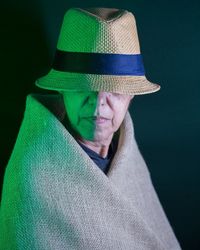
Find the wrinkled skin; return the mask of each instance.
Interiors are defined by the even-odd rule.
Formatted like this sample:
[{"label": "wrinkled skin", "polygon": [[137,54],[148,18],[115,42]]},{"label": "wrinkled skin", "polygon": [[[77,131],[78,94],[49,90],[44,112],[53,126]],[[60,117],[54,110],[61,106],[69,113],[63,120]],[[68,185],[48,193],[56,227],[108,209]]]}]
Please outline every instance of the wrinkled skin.
[{"label": "wrinkled skin", "polygon": [[66,91],[61,93],[63,96],[65,106],[68,118],[72,127],[76,134],[75,138],[85,145],[89,148],[101,155],[102,157],[106,157],[107,153],[114,134],[119,128],[124,118],[128,108],[131,100],[134,96],[129,95],[113,93],[109,92],[101,92],[83,91],[69,92]]}]

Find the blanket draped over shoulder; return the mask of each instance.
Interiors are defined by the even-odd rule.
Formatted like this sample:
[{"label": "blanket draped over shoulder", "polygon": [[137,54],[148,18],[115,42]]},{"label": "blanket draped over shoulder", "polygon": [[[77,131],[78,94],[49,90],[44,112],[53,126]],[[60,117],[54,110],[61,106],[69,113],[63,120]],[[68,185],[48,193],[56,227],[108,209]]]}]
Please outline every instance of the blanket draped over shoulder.
[{"label": "blanket draped over shoulder", "polygon": [[79,145],[63,124],[64,106],[61,95],[49,95],[29,94],[26,100],[26,107],[19,133],[5,172],[2,195],[0,215],[0,249],[5,250],[25,249],[36,250],[62,250],[67,249],[104,250],[162,250],[179,250],[180,246],[177,240],[160,203],[152,183],[148,168],[139,150],[135,139],[133,123],[128,110],[119,130],[119,138],[117,151],[112,161],[107,175],[100,170]]}]

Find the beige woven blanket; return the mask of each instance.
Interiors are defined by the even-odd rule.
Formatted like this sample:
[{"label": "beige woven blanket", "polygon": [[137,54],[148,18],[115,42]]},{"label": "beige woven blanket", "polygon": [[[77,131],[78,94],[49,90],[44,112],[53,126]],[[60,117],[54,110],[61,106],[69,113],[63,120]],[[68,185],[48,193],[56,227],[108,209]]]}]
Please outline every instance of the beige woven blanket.
[{"label": "beige woven blanket", "polygon": [[14,148],[6,169],[4,180],[0,214],[0,250],[7,250],[23,249],[38,250],[65,249],[74,250],[80,249],[87,250],[161,250],[168,249],[179,250],[180,246],[164,213],[152,184],[148,169],[139,151],[134,135],[133,124],[128,111],[119,131],[119,141],[118,148],[107,175],[102,172],[83,150],[62,124],[64,109],[62,99],[60,95],[45,97],[33,94],[27,96],[25,113]]}]

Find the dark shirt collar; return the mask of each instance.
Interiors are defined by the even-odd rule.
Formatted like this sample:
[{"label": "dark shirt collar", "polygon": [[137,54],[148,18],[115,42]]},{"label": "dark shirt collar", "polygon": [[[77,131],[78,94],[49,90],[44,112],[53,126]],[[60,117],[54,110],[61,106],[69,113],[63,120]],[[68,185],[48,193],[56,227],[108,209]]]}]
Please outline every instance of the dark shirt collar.
[{"label": "dark shirt collar", "polygon": [[94,151],[87,147],[83,144],[78,141],[77,141],[82,148],[89,156],[102,171],[106,174],[108,172],[109,168],[109,167],[114,156],[116,152],[117,148],[117,141],[114,137],[112,141],[113,142],[111,142],[107,156],[104,158]]}]

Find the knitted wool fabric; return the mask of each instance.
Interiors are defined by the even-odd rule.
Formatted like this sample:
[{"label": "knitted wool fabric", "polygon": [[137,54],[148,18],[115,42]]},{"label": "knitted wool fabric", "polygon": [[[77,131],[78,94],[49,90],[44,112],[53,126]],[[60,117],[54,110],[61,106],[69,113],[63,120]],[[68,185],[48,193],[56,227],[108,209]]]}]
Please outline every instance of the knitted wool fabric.
[{"label": "knitted wool fabric", "polygon": [[61,121],[63,116],[63,105],[60,94],[50,98],[54,111],[49,111],[47,101],[42,101],[42,97],[31,94],[27,96],[25,115],[14,148],[5,172],[0,214],[0,249],[12,250],[19,249],[44,250],[59,249],[100,250],[104,249],[111,250],[145,250],[149,249],[156,250],[179,250],[180,246],[166,217],[153,187],[147,167],[139,151],[134,135],[132,120],[128,111],[120,128],[118,149],[113,159],[107,176],[102,172],[89,157],[66,129]]}]

